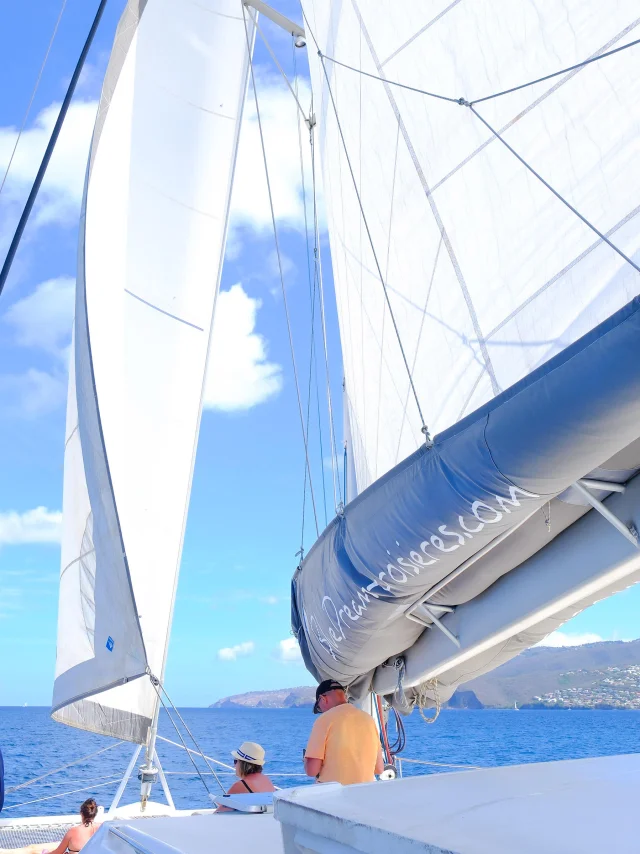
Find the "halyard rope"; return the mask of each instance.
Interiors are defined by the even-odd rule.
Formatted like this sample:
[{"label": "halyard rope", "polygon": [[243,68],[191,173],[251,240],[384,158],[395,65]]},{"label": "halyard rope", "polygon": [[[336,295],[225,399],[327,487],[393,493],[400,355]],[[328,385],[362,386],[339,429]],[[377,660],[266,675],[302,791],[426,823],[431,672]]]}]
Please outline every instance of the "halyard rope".
[{"label": "halyard rope", "polygon": [[[435,723],[439,716],[441,709],[441,703],[438,688],[438,682],[437,677],[426,681],[418,686],[416,692],[416,700],[419,710],[421,716],[426,723],[431,724]],[[431,718],[427,717],[424,712],[427,701],[432,699],[431,693],[435,702],[435,715]]]}]

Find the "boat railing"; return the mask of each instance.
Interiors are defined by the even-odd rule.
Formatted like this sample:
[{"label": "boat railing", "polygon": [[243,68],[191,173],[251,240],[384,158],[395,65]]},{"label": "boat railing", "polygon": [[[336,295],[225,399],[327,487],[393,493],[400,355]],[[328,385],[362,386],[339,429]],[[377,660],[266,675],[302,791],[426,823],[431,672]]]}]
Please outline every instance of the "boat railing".
[{"label": "boat railing", "polygon": [[404,763],[410,763],[415,765],[428,766],[441,769],[470,770],[482,770],[485,766],[481,766],[466,764],[440,762],[410,758],[406,757],[396,756],[395,761],[399,777],[404,777],[404,771],[403,767]]}]

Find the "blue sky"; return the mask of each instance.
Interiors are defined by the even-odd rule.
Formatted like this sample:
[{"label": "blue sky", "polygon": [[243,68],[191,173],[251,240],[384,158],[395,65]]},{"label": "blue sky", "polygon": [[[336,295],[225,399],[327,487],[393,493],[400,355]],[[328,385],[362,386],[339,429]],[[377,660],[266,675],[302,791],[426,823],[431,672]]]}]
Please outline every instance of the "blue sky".
[{"label": "blue sky", "polygon": [[[225,369],[209,377],[166,678],[171,698],[184,705],[205,705],[222,696],[241,691],[310,684],[311,680],[296,656],[289,633],[289,584],[300,545],[304,458],[284,315],[265,197],[255,118],[248,108],[241,143],[229,246],[223,276],[218,345],[225,356]],[[49,704],[55,660],[66,367],[72,315],[78,209],[96,99],[123,0],[112,0],[104,17],[40,200],[0,306],[0,704]],[[299,372],[305,384],[308,355],[309,301],[295,106],[258,41],[256,60]],[[0,249],[2,258],[97,3],[69,0],[0,203]],[[35,0],[5,9],[0,34],[0,175],[4,169],[60,8],[58,2]],[[637,637],[640,586],[597,605],[572,620],[554,642]],[[321,398],[324,446],[321,454],[316,430],[311,437],[316,498],[323,524],[322,481],[325,477],[329,519],[333,514],[333,491],[325,457],[329,457],[326,404]],[[331,367],[339,444],[342,436],[340,405],[341,368],[337,354]],[[290,38],[265,25],[284,66],[291,67]],[[328,331],[332,353],[340,353],[330,279],[328,275]],[[276,3],[280,10],[299,19],[294,0]],[[312,518],[307,514],[305,546],[312,544]],[[297,57],[306,75],[304,50]]]}]

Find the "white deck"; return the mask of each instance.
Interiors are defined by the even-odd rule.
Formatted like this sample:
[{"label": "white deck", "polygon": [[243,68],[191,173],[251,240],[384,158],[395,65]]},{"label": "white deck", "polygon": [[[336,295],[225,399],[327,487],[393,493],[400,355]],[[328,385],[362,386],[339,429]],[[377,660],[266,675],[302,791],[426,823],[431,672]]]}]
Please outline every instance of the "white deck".
[{"label": "white deck", "polygon": [[409,852],[472,854],[585,854],[614,851],[618,854],[638,854],[637,803],[640,786],[640,755],[545,763],[409,778],[388,782],[345,787],[333,784],[288,790],[277,794],[275,814],[286,830],[286,854],[318,852],[325,854],[361,852],[368,854],[403,854]]},{"label": "white deck", "polygon": [[[246,815],[230,813],[200,815],[196,814],[186,817],[164,817],[127,822],[115,821],[105,824],[83,849],[86,854],[132,854],[137,851],[143,854],[202,854],[209,851],[219,854],[233,854],[252,851],[262,854],[282,854],[283,850],[280,825],[271,814]],[[117,835],[118,831],[130,840],[129,842]]]},{"label": "white deck", "polygon": [[637,800],[640,789],[640,754],[615,757],[525,765],[412,778],[345,787],[335,784],[305,786],[275,793],[275,814],[199,813],[133,819],[121,817],[108,821],[82,851],[90,854],[201,854],[206,851],[227,854],[255,851],[261,854],[406,854],[550,854],[638,854]]}]

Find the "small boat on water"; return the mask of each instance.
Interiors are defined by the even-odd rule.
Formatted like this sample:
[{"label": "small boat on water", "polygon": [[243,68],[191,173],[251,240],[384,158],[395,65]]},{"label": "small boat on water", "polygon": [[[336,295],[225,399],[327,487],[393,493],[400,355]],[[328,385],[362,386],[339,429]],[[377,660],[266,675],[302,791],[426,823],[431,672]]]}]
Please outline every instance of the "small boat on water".
[{"label": "small boat on water", "polygon": [[[312,174],[311,283],[328,357],[318,186],[322,182],[341,341],[345,452],[342,480],[332,434],[337,514],[301,559],[292,583],[292,624],[307,667],[316,679],[337,678],[385,730],[385,715],[440,707],[460,685],[531,647],[584,608],[640,581],[640,253],[637,160],[640,108],[638,12],[631,0],[610,4],[575,0],[390,3],[385,0],[301,0],[298,24],[259,0],[128,0],[115,37],[91,143],[80,223],[76,304],[64,452],[64,512],[57,657],[52,712],[58,722],[136,745],[102,830],[84,848],[89,853],[227,851],[330,852],[401,851],[602,851],[615,829],[615,850],[632,852],[631,793],[640,779],[640,757],[625,757],[464,772],[350,787],[330,785],[278,792],[274,809],[264,799],[239,795],[231,817],[175,809],[158,754],[159,709],[172,706],[164,676],[243,111],[248,88],[260,115],[253,60],[255,38],[266,39],[258,14],[290,34],[292,51],[307,51],[313,100],[302,105],[296,81],[286,82],[298,108]],[[71,818],[0,820],[0,841],[58,833]],[[142,752],[140,802],[121,808],[119,800]],[[302,402],[300,412],[309,484],[311,475]],[[150,799],[158,784],[168,805]]]}]

